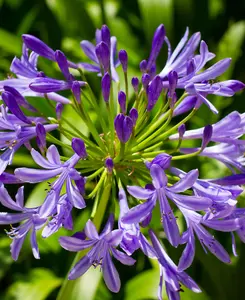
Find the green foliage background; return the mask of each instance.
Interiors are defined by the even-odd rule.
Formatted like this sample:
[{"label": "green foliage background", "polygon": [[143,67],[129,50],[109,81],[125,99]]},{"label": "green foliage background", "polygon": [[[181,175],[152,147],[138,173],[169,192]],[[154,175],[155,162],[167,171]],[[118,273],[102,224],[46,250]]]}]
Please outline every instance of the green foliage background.
[{"label": "green foliage background", "polygon": [[[201,31],[202,37],[208,44],[211,51],[217,54],[215,60],[227,57],[233,57],[231,68],[219,79],[235,78],[245,82],[245,56],[244,52],[245,38],[245,1],[235,0],[105,0],[99,1],[87,0],[0,0],[0,79],[6,78],[9,73],[9,67],[13,56],[21,56],[21,34],[30,33],[39,37],[54,49],[62,49],[72,61],[86,61],[78,43],[83,39],[93,40],[95,29],[105,23],[110,27],[111,33],[118,37],[118,49],[126,49],[129,55],[130,75],[139,74],[138,63],[149,54],[152,35],[155,29],[160,23],[164,23],[171,42],[174,46],[184,33],[185,27],[189,26],[191,32]],[[59,289],[73,259],[73,254],[62,249],[57,242],[58,236],[67,234],[64,230],[46,240],[39,239],[41,260],[37,261],[32,256],[29,243],[25,243],[18,262],[13,262],[10,256],[9,247],[10,241],[2,231],[0,235],[0,300],[31,300],[56,299]],[[198,283],[203,290],[201,295],[186,291],[181,295],[183,300],[244,300],[245,266],[245,246],[237,241],[239,258],[232,257],[232,264],[228,266],[221,263],[211,254],[206,255],[198,244],[195,262],[188,272]],[[117,264],[121,276],[122,288],[118,295],[113,295],[105,288],[100,271],[91,269],[80,281],[67,300],[99,300],[120,299],[131,300],[156,299],[156,292],[159,278],[158,269],[154,262],[149,262],[140,254],[136,254],[137,262],[136,266],[130,268]],[[199,168],[203,178],[223,176],[226,171],[223,166],[212,161],[192,159],[188,166],[182,165],[183,169]],[[218,119],[234,109],[244,113],[245,103],[244,94],[240,94],[230,99],[219,97],[213,97],[213,101],[220,112]],[[192,128],[217,121],[217,117],[208,113],[203,107],[188,126]],[[28,205],[35,205],[43,199],[45,183],[37,185],[33,190],[28,190]],[[56,76],[56,66],[45,59],[40,59],[40,68],[51,76]],[[29,166],[33,164],[24,152],[15,156],[14,166]],[[89,211],[77,215],[74,232],[81,229],[89,216]],[[231,235],[216,234],[216,235],[229,252],[231,252]],[[53,113],[49,106],[39,99],[35,99],[37,105],[49,115]],[[96,76],[88,75],[93,87],[98,95],[100,82]],[[181,249],[169,249],[170,255],[177,262]],[[158,60],[158,66],[164,66],[167,51],[163,50]],[[74,122],[73,116],[67,110],[66,115]],[[245,206],[242,198],[241,205]]]}]

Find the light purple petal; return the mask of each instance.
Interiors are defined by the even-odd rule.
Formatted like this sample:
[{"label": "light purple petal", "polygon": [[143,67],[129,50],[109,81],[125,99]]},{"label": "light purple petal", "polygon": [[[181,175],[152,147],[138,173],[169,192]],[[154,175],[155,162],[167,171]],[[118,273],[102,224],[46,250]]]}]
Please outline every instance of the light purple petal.
[{"label": "light purple petal", "polygon": [[155,205],[156,202],[151,199],[142,204],[140,204],[136,206],[129,210],[126,214],[121,220],[123,223],[128,224],[138,223],[142,221],[152,210]]},{"label": "light purple petal", "polygon": [[56,168],[60,166],[58,166],[55,164],[51,163],[46,159],[37,151],[34,149],[32,149],[31,152],[32,157],[35,162],[40,166],[45,169],[58,169]]},{"label": "light purple petal", "polygon": [[151,174],[153,184],[156,189],[159,189],[166,186],[167,184],[167,179],[166,175],[162,169],[159,165],[153,164],[150,169],[150,176]]},{"label": "light purple petal", "polygon": [[0,224],[2,225],[7,224],[11,224],[18,223],[22,221],[31,217],[32,215],[32,213],[12,213],[0,212]]},{"label": "light purple petal", "polygon": [[123,235],[123,230],[119,229],[115,229],[117,230],[114,230],[107,234],[104,238],[105,241],[111,246],[116,246],[114,247],[118,246],[122,239]]},{"label": "light purple petal", "polygon": [[88,220],[85,226],[85,233],[88,238],[92,240],[98,240],[99,238],[99,236],[96,228],[94,224],[91,220]]},{"label": "light purple petal", "polygon": [[23,237],[17,238],[17,237],[13,239],[12,244],[11,242],[10,249],[11,255],[13,259],[13,260],[17,261],[19,256],[20,251],[22,247],[23,243],[25,239],[26,235],[21,236]]},{"label": "light purple petal", "polygon": [[69,280],[73,280],[81,276],[89,269],[92,264],[92,263],[88,255],[85,255],[72,269],[69,274],[68,277]]},{"label": "light purple petal", "polygon": [[[17,203],[14,201],[13,201],[8,192],[4,187],[4,186],[0,184],[0,203],[4,206],[8,208],[13,210],[22,211],[22,206],[21,206]],[[23,189],[22,187],[21,189]]]},{"label": "light purple petal", "polygon": [[108,234],[108,233],[112,231],[114,224],[114,215],[112,214],[111,213],[104,227],[102,233],[101,231],[100,238],[101,238]]},{"label": "light purple petal", "polygon": [[95,46],[90,42],[86,40],[83,40],[80,44],[80,45],[86,56],[96,63],[99,64],[98,58],[97,57],[95,53]]},{"label": "light purple petal", "polygon": [[28,182],[32,183],[41,182],[54,177],[58,175],[62,172],[62,168],[58,168],[53,170],[43,170],[35,169],[23,168],[19,168],[15,170],[15,174],[17,178],[18,178],[24,182]]},{"label": "light purple petal", "polygon": [[222,220],[208,220],[202,221],[203,224],[215,230],[227,232],[235,231],[239,229],[241,226],[240,219],[238,218],[234,219]]},{"label": "light purple petal", "polygon": [[214,79],[222,74],[226,71],[229,66],[231,62],[231,60],[230,58],[226,58],[222,60],[221,60],[212,66],[201,73],[197,75],[196,75],[190,80],[193,82],[201,82],[207,80]]},{"label": "light purple petal", "polygon": [[152,197],[155,191],[149,190],[151,189],[146,189],[141,187],[135,186],[127,186],[127,189],[130,194],[131,195],[136,198],[139,199],[148,199]]},{"label": "light purple petal", "polygon": [[32,251],[33,255],[36,259],[40,259],[40,257],[38,247],[36,235],[36,232],[34,228],[33,228],[31,232],[30,238]]},{"label": "light purple petal", "polygon": [[47,150],[47,154],[46,154],[48,161],[52,164],[61,165],[61,162],[59,153],[57,147],[55,145],[51,145]]},{"label": "light purple petal", "polygon": [[86,240],[82,240],[75,237],[71,237],[63,236],[59,238],[59,242],[61,246],[65,249],[69,251],[76,252],[83,250],[92,246],[96,243],[96,241]]},{"label": "light purple petal", "polygon": [[195,240],[192,228],[189,228],[188,231],[188,240],[185,248],[181,256],[178,266],[178,270],[181,271],[182,271],[188,268],[192,263],[194,258],[195,252]]},{"label": "light purple petal", "polygon": [[123,264],[126,265],[132,265],[137,261],[135,260],[124,253],[114,248],[111,248],[111,251],[114,257]]},{"label": "light purple petal", "polygon": [[182,177],[177,183],[170,187],[168,187],[168,190],[172,192],[177,193],[183,192],[187,190],[192,187],[198,178],[199,173],[198,170],[199,169],[196,169],[189,172]]},{"label": "light purple petal", "polygon": [[120,280],[119,275],[114,265],[108,252],[107,252],[103,260],[102,267],[103,274],[104,280],[109,290],[110,290],[115,293],[119,292],[121,284]]},{"label": "light purple petal", "polygon": [[100,67],[92,64],[86,63],[79,63],[78,66],[90,72],[94,72],[99,73],[100,71]]},{"label": "light purple petal", "polygon": [[51,216],[52,214],[56,212],[56,207],[58,200],[58,196],[55,191],[51,190],[48,194],[44,202],[41,206],[39,212],[40,217],[43,218]]},{"label": "light purple petal", "polygon": [[211,206],[213,202],[210,198],[197,196],[182,195],[170,193],[167,193],[167,196],[171,199],[178,205],[187,209],[193,210],[195,211],[199,211],[207,209]]},{"label": "light purple petal", "polygon": [[68,175],[66,182],[66,186],[67,196],[69,200],[73,205],[75,207],[79,209],[81,209],[85,207],[86,205],[84,200],[83,197],[75,186],[73,186],[73,185],[69,176]]}]

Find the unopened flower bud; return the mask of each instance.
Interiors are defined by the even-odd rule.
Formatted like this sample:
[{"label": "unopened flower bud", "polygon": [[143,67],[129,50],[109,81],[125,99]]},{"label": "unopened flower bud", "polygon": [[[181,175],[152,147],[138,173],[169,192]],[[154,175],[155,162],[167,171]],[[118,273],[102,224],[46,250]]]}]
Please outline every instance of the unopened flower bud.
[{"label": "unopened flower bud", "polygon": [[77,155],[83,159],[87,157],[87,154],[85,144],[83,140],[79,138],[74,138],[72,139],[72,143],[71,145],[73,150]]},{"label": "unopened flower bud", "polygon": [[126,50],[120,50],[118,54],[119,62],[120,60],[123,70],[124,74],[125,73],[127,72],[128,64],[128,56]]}]

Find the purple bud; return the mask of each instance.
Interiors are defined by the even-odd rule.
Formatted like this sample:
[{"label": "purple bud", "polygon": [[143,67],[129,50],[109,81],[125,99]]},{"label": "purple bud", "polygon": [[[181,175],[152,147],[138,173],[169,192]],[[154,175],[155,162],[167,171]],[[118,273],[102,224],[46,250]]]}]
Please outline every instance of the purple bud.
[{"label": "purple bud", "polygon": [[84,159],[88,156],[87,155],[85,144],[83,140],[79,138],[74,138],[72,139],[72,143],[71,145],[73,150],[77,155],[83,159]]},{"label": "purple bud", "polygon": [[56,112],[57,120],[60,120],[61,118],[62,113],[64,108],[64,105],[61,103],[57,103],[56,106]]},{"label": "purple bud", "polygon": [[203,133],[203,137],[202,144],[201,148],[202,150],[207,146],[211,139],[213,130],[212,125],[208,125],[206,126],[205,127]]},{"label": "purple bud", "polygon": [[17,118],[25,123],[30,124],[31,124],[31,122],[24,114],[21,110],[13,94],[9,92],[6,91],[2,93],[2,99],[5,104],[9,109]]},{"label": "purple bud", "polygon": [[78,189],[81,194],[85,194],[85,185],[86,181],[84,177],[79,178],[81,179],[75,180],[75,183]]},{"label": "purple bud", "polygon": [[27,47],[28,48],[33,51],[39,55],[51,60],[53,61],[57,60],[55,58],[55,52],[42,41],[39,39],[31,35],[27,34],[23,34],[22,37],[23,41]]},{"label": "purple bud", "polygon": [[153,64],[151,68],[148,73],[149,74],[151,79],[153,79],[156,74],[156,64]]},{"label": "purple bud", "polygon": [[179,134],[179,138],[181,141],[185,133],[186,129],[186,128],[185,124],[181,124],[183,125],[180,125],[178,129]]},{"label": "purple bud", "polygon": [[164,42],[165,36],[165,29],[163,24],[159,25],[154,34],[152,42],[152,46],[150,56],[148,61],[147,68],[149,70],[155,62]]},{"label": "purple bud", "polygon": [[123,70],[124,74],[125,73],[127,72],[128,64],[128,56],[126,50],[120,50],[118,54],[119,62],[120,60]]},{"label": "purple bud", "polygon": [[110,52],[108,47],[106,43],[102,41],[96,46],[95,51],[100,64],[103,68],[105,72],[107,72],[109,71],[110,63]]},{"label": "purple bud", "polygon": [[40,123],[37,123],[36,128],[37,139],[36,137],[37,144],[41,152],[44,153],[44,152],[46,148],[46,131],[44,125]]},{"label": "purple bud", "polygon": [[151,83],[149,85],[147,89],[148,102],[147,111],[151,111],[155,105],[163,89],[162,82],[160,76],[155,76]]},{"label": "purple bud", "polygon": [[134,127],[136,124],[136,122],[138,118],[138,112],[136,108],[132,108],[129,113],[129,117],[132,119],[133,125]]},{"label": "purple bud", "polygon": [[126,112],[126,95],[123,91],[119,91],[118,96],[118,102],[120,106],[122,113],[125,114]]},{"label": "purple bud", "polygon": [[173,71],[172,71],[168,74],[169,88],[168,97],[171,98],[172,98],[176,88],[178,79],[178,75],[177,72]]},{"label": "purple bud", "polygon": [[177,100],[177,96],[175,92],[174,92],[172,96],[173,97],[169,99],[171,99],[170,104],[170,109],[172,109],[173,111],[174,107],[174,106]]},{"label": "purple bud", "polygon": [[133,122],[130,117],[126,116],[125,116],[122,114],[118,114],[115,119],[114,122],[115,129],[118,137],[121,142],[126,143],[129,139],[132,133],[133,127]]},{"label": "purple bud", "polygon": [[8,86],[4,86],[4,90],[10,93],[14,96],[15,99],[18,104],[19,105],[33,112],[37,112],[37,111],[33,106],[29,104],[26,100],[15,88]]},{"label": "purple bud", "polygon": [[70,73],[69,71],[67,59],[63,52],[59,50],[55,51],[55,58],[58,64],[61,71],[67,80],[70,80]]},{"label": "purple bud", "polygon": [[150,75],[146,73],[145,72],[142,76],[142,83],[144,87],[145,90],[147,90],[148,85],[150,81]]},{"label": "purple bud", "polygon": [[111,79],[109,73],[104,73],[106,74],[102,77],[101,84],[102,94],[105,102],[108,102],[109,100],[110,95]]},{"label": "purple bud", "polygon": [[165,153],[162,153],[158,155],[150,162],[146,161],[148,162],[145,163],[147,168],[150,169],[153,164],[157,164],[158,165],[164,170],[169,168],[171,163],[172,158],[173,157]]},{"label": "purple bud", "polygon": [[146,60],[142,60],[140,63],[139,68],[140,66],[140,70],[143,74],[144,73],[147,71],[147,61]]},{"label": "purple bud", "polygon": [[109,173],[112,173],[114,165],[112,158],[108,157],[107,159],[106,157],[105,164],[106,168],[107,168]]},{"label": "purple bud", "polygon": [[135,93],[138,93],[139,81],[140,80],[136,77],[133,77],[131,81],[132,85],[134,89]]},{"label": "purple bud", "polygon": [[72,84],[72,91],[74,96],[76,100],[80,105],[81,102],[81,89],[80,85],[78,81],[74,81]]},{"label": "purple bud", "polygon": [[103,25],[101,28],[101,39],[106,45],[107,43],[107,45],[110,50],[110,40],[111,34],[110,36],[110,31],[107,25]]}]

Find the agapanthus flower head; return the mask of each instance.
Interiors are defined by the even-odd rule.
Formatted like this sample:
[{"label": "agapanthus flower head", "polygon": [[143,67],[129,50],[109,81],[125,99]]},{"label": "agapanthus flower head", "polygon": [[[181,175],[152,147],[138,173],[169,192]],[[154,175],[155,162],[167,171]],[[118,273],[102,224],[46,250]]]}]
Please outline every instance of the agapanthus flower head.
[{"label": "agapanthus flower head", "polygon": [[[71,236],[62,236],[59,241],[64,249],[78,253],[67,279],[73,280],[81,276],[92,266],[101,268],[106,286],[113,292],[118,292],[121,284],[119,275],[112,260],[112,256],[123,264],[132,266],[136,262],[131,256],[137,251],[136,257],[142,255],[158,261],[160,269],[160,280],[158,298],[162,299],[163,280],[169,300],[180,299],[181,283],[194,292],[200,292],[199,286],[183,271],[191,266],[195,256],[195,243],[199,241],[205,252],[209,251],[224,263],[230,263],[230,254],[210,230],[231,233],[233,253],[236,257],[235,234],[245,243],[245,208],[237,207],[245,182],[245,145],[243,137],[245,132],[245,113],[232,112],[214,124],[203,124],[202,128],[194,128],[195,123],[189,123],[203,103],[207,106],[210,114],[219,112],[207,97],[211,94],[228,98],[244,88],[244,84],[236,80],[217,81],[218,77],[226,71],[231,62],[231,58],[225,58],[206,68],[206,64],[216,56],[209,51],[207,44],[202,40],[199,32],[195,33],[188,39],[188,28],[173,52],[163,24],[155,30],[148,60],[142,60],[139,65],[142,75],[140,83],[138,73],[130,74],[134,93],[129,88],[128,67],[131,57],[130,52],[120,49],[117,60],[116,39],[106,24],[95,32],[95,45],[88,41],[82,41],[81,46],[85,54],[93,63],[74,63],[60,50],[53,50],[41,40],[30,35],[23,35],[22,58],[14,57],[10,69],[16,77],[0,81],[1,100],[0,117],[0,203],[10,211],[0,213],[0,224],[12,226],[7,235],[12,239],[11,252],[13,259],[17,260],[25,238],[30,232],[32,253],[36,259],[40,257],[35,233],[42,228],[41,237],[47,238],[61,229],[73,230],[74,219],[80,211],[73,213],[77,209],[86,209],[85,217],[89,215],[85,227]],[[189,158],[198,159],[198,155],[222,162],[227,168],[226,177],[210,178],[200,177],[198,169],[190,169]],[[47,187],[40,205],[32,208],[24,206],[24,185],[41,183]],[[63,79],[51,78],[36,66],[40,55],[56,64]],[[165,251],[158,236],[172,247],[184,246],[177,266]],[[11,165],[16,152],[22,149],[38,167]],[[87,80],[82,69],[97,73],[100,77],[96,86],[100,86],[100,95]],[[36,102],[29,103],[29,96],[40,97],[43,102],[50,105],[50,112],[40,111]],[[168,54],[165,66],[158,67],[157,60],[162,48],[167,46]],[[7,189],[12,189],[12,185],[18,185],[18,191],[13,201]],[[186,140],[197,140],[197,147],[186,148]],[[122,67],[121,79],[115,69],[121,63]],[[178,168],[181,160],[185,162],[185,170]],[[56,101],[56,107],[48,101]],[[68,98],[61,95],[64,90]],[[100,224],[105,224],[103,231]],[[179,90],[183,90],[182,97]]]}]

